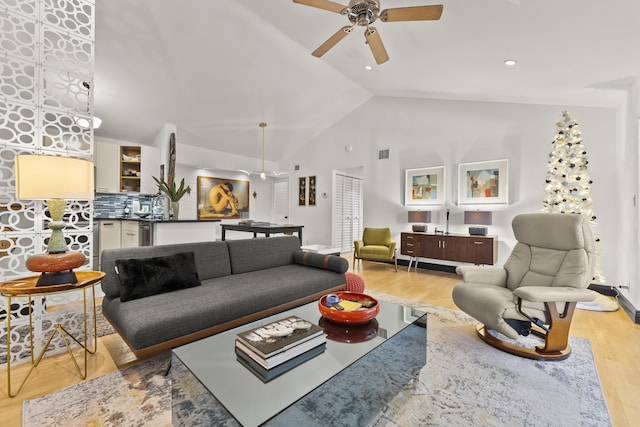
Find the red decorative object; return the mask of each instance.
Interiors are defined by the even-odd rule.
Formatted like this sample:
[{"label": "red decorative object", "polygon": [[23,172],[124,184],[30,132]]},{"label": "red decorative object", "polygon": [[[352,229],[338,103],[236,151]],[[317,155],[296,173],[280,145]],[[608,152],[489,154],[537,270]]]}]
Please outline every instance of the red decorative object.
[{"label": "red decorative object", "polygon": [[378,333],[379,325],[376,319],[373,319],[363,324],[356,325],[340,324],[333,322],[324,317],[319,318],[318,325],[324,329],[327,335],[327,339],[338,342],[351,343],[358,343],[368,341],[376,337]]},{"label": "red decorative object", "polygon": [[350,292],[363,293],[365,289],[365,283],[362,277],[354,273],[350,272],[345,272],[346,280],[346,286],[345,290]]},{"label": "red decorative object", "polygon": [[342,300],[367,301],[372,301],[376,304],[369,308],[363,308],[353,311],[335,310],[325,305],[326,295],[323,296],[318,302],[319,309],[322,315],[329,320],[341,324],[348,324],[353,325],[365,323],[376,317],[380,309],[378,301],[374,298],[365,294],[352,292],[336,292],[335,294]]}]

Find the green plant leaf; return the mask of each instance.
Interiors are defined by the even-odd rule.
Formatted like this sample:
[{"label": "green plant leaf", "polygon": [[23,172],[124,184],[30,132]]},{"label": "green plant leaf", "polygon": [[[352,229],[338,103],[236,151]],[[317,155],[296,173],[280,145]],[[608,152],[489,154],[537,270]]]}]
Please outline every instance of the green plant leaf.
[{"label": "green plant leaf", "polygon": [[190,194],[191,190],[190,186],[185,186],[184,178],[182,178],[179,187],[176,188],[175,180],[168,183],[163,180],[152,176],[158,187],[158,190],[163,193],[168,197],[170,201],[175,202],[180,201],[182,197],[186,194]]}]

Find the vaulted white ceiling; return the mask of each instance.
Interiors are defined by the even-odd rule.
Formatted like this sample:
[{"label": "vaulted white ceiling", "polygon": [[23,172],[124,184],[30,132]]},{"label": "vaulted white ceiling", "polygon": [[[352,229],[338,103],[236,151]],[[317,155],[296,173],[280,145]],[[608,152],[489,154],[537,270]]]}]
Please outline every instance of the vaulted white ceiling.
[{"label": "vaulted white ceiling", "polygon": [[[266,159],[276,160],[293,147],[304,144],[373,96],[394,96],[602,106],[615,106],[628,82],[640,78],[640,56],[637,52],[640,38],[640,3],[636,0],[597,1],[591,0],[448,0],[432,2],[421,0],[382,0],[381,8],[443,3],[444,11],[440,21],[375,23],[391,59],[377,67],[359,27],[320,59],[309,54],[347,22],[346,16],[281,0],[96,0],[95,113],[104,120],[96,136],[151,144],[164,122],[178,125],[180,142],[253,157],[261,156],[261,131],[257,123],[266,120]],[[515,58],[517,65],[509,69],[502,61]]]}]

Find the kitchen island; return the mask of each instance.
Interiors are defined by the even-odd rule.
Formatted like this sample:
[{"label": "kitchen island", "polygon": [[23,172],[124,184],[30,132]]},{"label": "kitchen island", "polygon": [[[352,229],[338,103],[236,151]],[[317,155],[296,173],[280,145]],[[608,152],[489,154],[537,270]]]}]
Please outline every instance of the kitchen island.
[{"label": "kitchen island", "polygon": [[150,220],[153,224],[153,245],[160,245],[182,243],[188,243],[206,241],[216,241],[216,230],[220,220]]},{"label": "kitchen island", "polygon": [[99,236],[94,236],[99,243],[98,252],[94,256],[98,255],[102,250],[114,248],[159,245],[182,243],[188,243],[204,241],[215,241],[219,220],[167,220],[132,217],[130,218],[95,218],[95,222],[100,224],[94,231],[98,231]]}]

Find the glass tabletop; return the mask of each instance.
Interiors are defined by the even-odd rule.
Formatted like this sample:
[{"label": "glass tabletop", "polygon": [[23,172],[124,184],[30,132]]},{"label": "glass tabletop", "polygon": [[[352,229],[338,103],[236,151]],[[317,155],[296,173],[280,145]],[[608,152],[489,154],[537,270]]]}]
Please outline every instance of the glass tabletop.
[{"label": "glass tabletop", "polygon": [[[258,425],[266,421],[286,408],[400,332],[424,314],[407,307],[380,301],[380,312],[372,324],[347,328],[327,323],[321,316],[316,301],[180,347],[173,350],[174,354],[242,425]],[[286,317],[291,315],[296,315],[311,322],[325,326],[328,337],[326,349],[323,353],[296,367],[271,381],[264,383],[238,361],[234,351],[236,334]],[[362,331],[373,326],[377,331]]]}]

